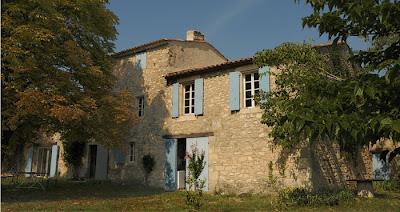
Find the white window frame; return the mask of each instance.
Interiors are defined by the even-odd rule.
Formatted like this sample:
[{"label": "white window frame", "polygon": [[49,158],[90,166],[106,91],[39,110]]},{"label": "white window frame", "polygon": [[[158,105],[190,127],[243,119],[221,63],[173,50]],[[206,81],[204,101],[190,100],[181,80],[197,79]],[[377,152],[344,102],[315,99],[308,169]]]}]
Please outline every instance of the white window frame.
[{"label": "white window frame", "polygon": [[128,156],[128,162],[130,163],[134,163],[136,160],[136,154],[135,149],[136,151],[136,146],[135,142],[129,142],[129,146],[128,151],[129,149]]},{"label": "white window frame", "polygon": [[139,96],[138,98],[137,96],[138,106],[138,115],[139,117],[143,117],[144,116],[145,102],[144,96]]},{"label": "white window frame", "polygon": [[[260,91],[260,75],[257,80],[254,79],[254,75],[257,74],[259,75],[258,72],[247,72],[249,73],[244,73],[242,74],[243,80],[243,104],[244,108],[252,108],[256,106],[256,101],[255,103],[254,97],[256,93],[256,91],[257,89],[259,93]],[[251,86],[250,90],[248,89],[246,89],[246,82],[250,82]],[[250,98],[246,97],[246,91],[251,91],[251,96]],[[251,99],[251,106],[247,106],[246,104],[246,100],[248,100]],[[246,81],[246,75],[250,75],[251,77],[250,81]],[[255,82],[258,82],[258,88],[255,88]]]},{"label": "white window frame", "polygon": [[[194,81],[191,81],[191,82],[183,84],[183,105],[183,114],[186,115],[190,115],[194,114],[195,100],[195,85]],[[189,93],[189,99],[186,99],[186,93]],[[186,105],[186,100],[189,100],[189,105]],[[189,86],[189,91],[186,90],[186,86]],[[186,109],[187,108],[189,108],[189,112],[187,114]]]}]

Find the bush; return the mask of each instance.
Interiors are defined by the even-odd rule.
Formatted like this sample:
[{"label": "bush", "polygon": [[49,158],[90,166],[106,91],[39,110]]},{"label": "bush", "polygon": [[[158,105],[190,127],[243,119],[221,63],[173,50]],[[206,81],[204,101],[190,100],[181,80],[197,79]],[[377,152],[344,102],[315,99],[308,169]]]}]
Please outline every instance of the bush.
[{"label": "bush", "polygon": [[385,181],[377,181],[373,182],[373,186],[375,190],[380,191],[391,191],[400,192],[400,181],[392,180],[389,180]]},{"label": "bush", "polygon": [[197,148],[194,146],[191,153],[186,156],[188,159],[188,170],[189,172],[186,181],[188,185],[188,189],[186,192],[186,203],[192,211],[199,211],[202,205],[203,191],[203,187],[204,189],[206,181],[199,178],[206,164],[205,159],[205,152],[198,152]]},{"label": "bush", "polygon": [[346,202],[354,199],[354,193],[351,191],[346,189],[338,190],[323,190],[315,191],[305,188],[290,188],[288,189],[284,189],[279,192],[278,198],[280,202],[288,205],[311,206],[327,205],[328,206],[338,205],[341,202]]}]

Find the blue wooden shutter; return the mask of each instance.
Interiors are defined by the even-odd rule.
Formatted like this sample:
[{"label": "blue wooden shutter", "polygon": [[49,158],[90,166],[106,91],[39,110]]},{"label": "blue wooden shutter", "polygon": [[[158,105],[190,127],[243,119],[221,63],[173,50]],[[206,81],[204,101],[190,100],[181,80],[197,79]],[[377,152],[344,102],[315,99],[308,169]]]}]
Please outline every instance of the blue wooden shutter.
[{"label": "blue wooden shutter", "polygon": [[52,145],[51,152],[51,156],[50,169],[50,173],[49,177],[56,177],[57,175],[58,156],[58,146],[56,145]]},{"label": "blue wooden shutter", "polygon": [[179,117],[179,83],[174,83],[172,87],[172,117],[175,118]]},{"label": "blue wooden shutter", "polygon": [[177,188],[177,139],[166,139],[165,142],[165,169],[164,174],[165,186],[165,190],[168,191],[175,191]]},{"label": "blue wooden shutter", "polygon": [[258,73],[259,71],[260,81],[260,88],[263,92],[267,92],[267,94],[270,90],[269,73],[269,68],[268,66],[264,66],[264,67],[259,68]]},{"label": "blue wooden shutter", "polygon": [[[26,166],[25,167],[25,172],[32,172],[32,167],[33,151],[33,146],[29,147],[27,154]],[[29,174],[25,174],[26,177],[28,177],[31,175]]]},{"label": "blue wooden shutter", "polygon": [[204,99],[203,90],[204,79],[200,78],[195,80],[195,106],[194,104],[195,115],[202,115],[203,113],[203,97]]},{"label": "blue wooden shutter", "polygon": [[95,178],[95,179],[100,180],[105,180],[107,179],[108,165],[108,150],[104,147],[100,145],[97,145],[96,163]]},{"label": "blue wooden shutter", "polygon": [[239,91],[240,85],[240,72],[231,72],[229,73],[230,85],[230,110],[232,111],[236,111],[240,110],[240,89]]}]

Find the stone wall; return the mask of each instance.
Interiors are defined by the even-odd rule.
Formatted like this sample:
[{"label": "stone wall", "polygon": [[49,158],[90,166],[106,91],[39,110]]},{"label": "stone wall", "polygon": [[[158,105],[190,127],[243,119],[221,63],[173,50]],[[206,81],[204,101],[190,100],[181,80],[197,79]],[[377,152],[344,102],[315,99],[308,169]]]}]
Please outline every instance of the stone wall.
[{"label": "stone wall", "polygon": [[[181,79],[180,82],[190,81],[200,77],[204,77],[204,112],[203,116],[182,115],[178,118],[174,119],[169,116],[166,119],[167,132],[171,135],[184,135],[213,133],[213,136],[209,137],[209,191],[218,191],[239,193],[246,192],[267,192],[272,191],[274,186],[308,186],[317,187],[317,185],[330,186],[344,185],[346,179],[355,177],[356,173],[367,177],[371,170],[369,152],[365,151],[359,157],[363,165],[356,168],[363,167],[359,171],[353,166],[349,166],[350,162],[347,158],[342,157],[338,147],[333,145],[327,145],[321,142],[317,147],[306,146],[283,152],[279,147],[274,146],[269,136],[270,130],[267,126],[260,123],[262,112],[258,107],[252,108],[245,108],[242,100],[240,111],[232,113],[229,108],[229,70]],[[252,64],[235,69],[243,73],[257,71],[257,67]],[[171,110],[171,87],[166,94],[166,108],[169,114]],[[270,182],[269,175],[274,178],[276,182]],[[270,80],[272,82],[276,78],[272,74]],[[276,69],[272,67],[271,72],[277,73]],[[239,98],[243,100],[243,92]],[[272,83],[272,89],[276,86]],[[326,184],[320,184],[323,180]]]},{"label": "stone wall", "polygon": [[[163,135],[170,134],[166,125],[166,121],[171,114],[167,108],[170,101],[169,91],[164,76],[168,73],[188,68],[201,67],[224,62],[226,59],[212,49],[208,43],[202,42],[171,41],[168,45],[146,51],[147,61],[146,69],[142,70],[135,70],[135,56],[124,58],[118,60],[114,72],[118,79],[118,84],[115,90],[128,89],[134,97],[145,96],[145,105],[144,116],[139,118],[138,122],[132,130],[131,135],[124,141],[123,150],[127,156],[128,152],[128,143],[134,141],[136,158],[134,162],[127,163],[122,167],[113,167],[113,156],[110,157],[110,168],[109,173],[112,178],[126,180],[143,182],[144,176],[141,159],[146,154],[151,154],[155,159],[156,163],[153,171],[150,175],[148,181],[150,185],[154,186],[163,187],[164,183],[164,144]],[[135,101],[135,105],[139,104]]]}]

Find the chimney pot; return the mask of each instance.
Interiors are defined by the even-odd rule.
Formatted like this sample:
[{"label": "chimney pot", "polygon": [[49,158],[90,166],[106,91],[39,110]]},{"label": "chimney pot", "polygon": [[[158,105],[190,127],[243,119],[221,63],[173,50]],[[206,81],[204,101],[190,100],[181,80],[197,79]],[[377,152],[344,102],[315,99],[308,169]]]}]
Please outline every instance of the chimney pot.
[{"label": "chimney pot", "polygon": [[199,31],[193,30],[189,30],[188,32],[187,30],[186,36],[186,40],[189,41],[202,41],[206,40],[204,38],[204,34]]}]

